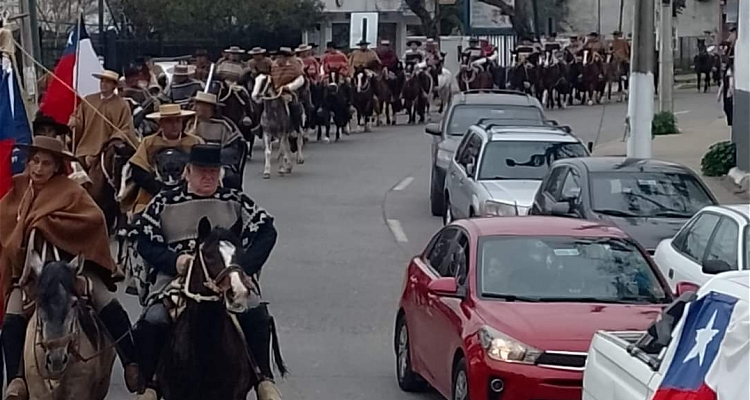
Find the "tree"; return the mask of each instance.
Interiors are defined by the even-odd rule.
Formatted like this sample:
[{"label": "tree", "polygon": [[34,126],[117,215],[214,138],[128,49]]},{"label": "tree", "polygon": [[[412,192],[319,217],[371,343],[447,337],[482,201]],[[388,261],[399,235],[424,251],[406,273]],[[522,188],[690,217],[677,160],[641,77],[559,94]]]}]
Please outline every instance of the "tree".
[{"label": "tree", "polygon": [[[534,31],[531,25],[531,16],[533,12],[532,2],[537,0],[479,0],[479,1],[495,7],[499,8],[503,14],[508,16],[513,27],[515,34],[520,37],[528,36],[532,35]],[[441,22],[451,11],[464,6],[464,2],[469,0],[458,0],[456,6],[440,6],[436,15],[427,8],[427,4],[433,5],[435,0],[403,0],[409,8],[420,20],[424,35],[430,37],[436,37],[441,33],[439,28]]]},{"label": "tree", "polygon": [[515,0],[513,5],[509,4],[510,2],[506,0],[478,0],[489,5],[499,8],[504,15],[508,16],[513,27],[515,34],[519,37],[533,36],[534,31],[531,24],[531,17],[533,15],[533,0]]}]

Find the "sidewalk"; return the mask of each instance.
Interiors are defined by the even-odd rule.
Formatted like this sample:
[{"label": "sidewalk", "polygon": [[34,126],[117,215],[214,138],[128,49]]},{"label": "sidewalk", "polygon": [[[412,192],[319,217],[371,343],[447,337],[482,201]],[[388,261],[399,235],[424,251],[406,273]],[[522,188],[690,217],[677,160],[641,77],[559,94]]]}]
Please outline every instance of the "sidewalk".
[{"label": "sidewalk", "polygon": [[[713,143],[730,139],[729,129],[723,119],[717,119],[712,122],[707,122],[701,125],[680,126],[681,134],[656,136],[652,143],[652,150],[653,158],[679,163],[692,169],[701,177],[722,204],[748,203],[750,199],[750,193],[741,191],[737,188],[732,180],[727,177],[706,177],[701,175],[701,159]],[[616,155],[621,156],[626,155],[626,142],[616,141],[597,146],[594,150],[594,156]]]}]

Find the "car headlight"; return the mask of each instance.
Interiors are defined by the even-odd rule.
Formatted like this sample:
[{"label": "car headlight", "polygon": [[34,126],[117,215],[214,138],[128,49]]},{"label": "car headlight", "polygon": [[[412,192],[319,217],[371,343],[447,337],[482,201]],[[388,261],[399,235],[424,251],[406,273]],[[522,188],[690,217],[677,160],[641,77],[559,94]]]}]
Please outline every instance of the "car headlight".
[{"label": "car headlight", "polygon": [[497,361],[534,364],[536,360],[542,353],[540,350],[527,345],[488,326],[484,326],[478,332],[479,339],[482,346],[485,350],[488,357]]},{"label": "car headlight", "polygon": [[514,204],[510,204],[493,201],[486,201],[484,204],[484,214],[486,217],[503,216],[513,216],[517,215],[517,209]]}]

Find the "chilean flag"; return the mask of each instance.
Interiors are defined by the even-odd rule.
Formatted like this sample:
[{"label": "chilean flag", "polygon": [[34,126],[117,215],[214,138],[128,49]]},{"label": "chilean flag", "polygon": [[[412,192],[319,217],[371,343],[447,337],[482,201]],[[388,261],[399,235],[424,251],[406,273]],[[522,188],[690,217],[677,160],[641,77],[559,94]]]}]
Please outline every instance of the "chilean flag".
[{"label": "chilean flag", "polygon": [[729,400],[750,399],[750,392],[748,378],[750,374],[750,323],[747,303],[729,295],[715,292],[711,292],[687,306],[687,315],[682,326],[675,328],[680,332],[673,336],[673,340],[679,339],[678,345],[671,355],[667,352],[664,362],[668,369],[652,400]]},{"label": "chilean flag", "polygon": [[10,188],[12,175],[23,172],[25,161],[23,154],[13,147],[15,143],[31,143],[31,132],[25,106],[20,89],[17,76],[8,57],[2,57],[0,81],[0,199]]},{"label": "chilean flag", "polygon": [[[91,75],[104,71],[94,49],[90,38],[83,23],[83,15],[69,35],[66,47],[60,59],[53,72],[56,77],[51,80],[40,105],[40,112],[52,118],[58,123],[67,125],[70,116],[74,111],[76,103],[76,94],[81,97],[99,92],[99,80]],[[75,88],[74,92],[69,88]]]}]

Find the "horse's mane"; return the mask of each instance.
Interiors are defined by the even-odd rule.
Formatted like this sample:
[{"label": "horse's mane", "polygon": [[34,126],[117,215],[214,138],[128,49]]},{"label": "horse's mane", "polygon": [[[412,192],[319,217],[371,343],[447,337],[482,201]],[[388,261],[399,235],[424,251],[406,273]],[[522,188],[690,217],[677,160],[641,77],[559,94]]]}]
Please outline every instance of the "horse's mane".
[{"label": "horse's mane", "polygon": [[69,301],[69,297],[75,295],[76,272],[66,262],[60,261],[53,261],[47,263],[42,269],[42,271],[37,281],[38,305],[47,315],[52,321],[62,323],[69,310],[70,305]]}]

